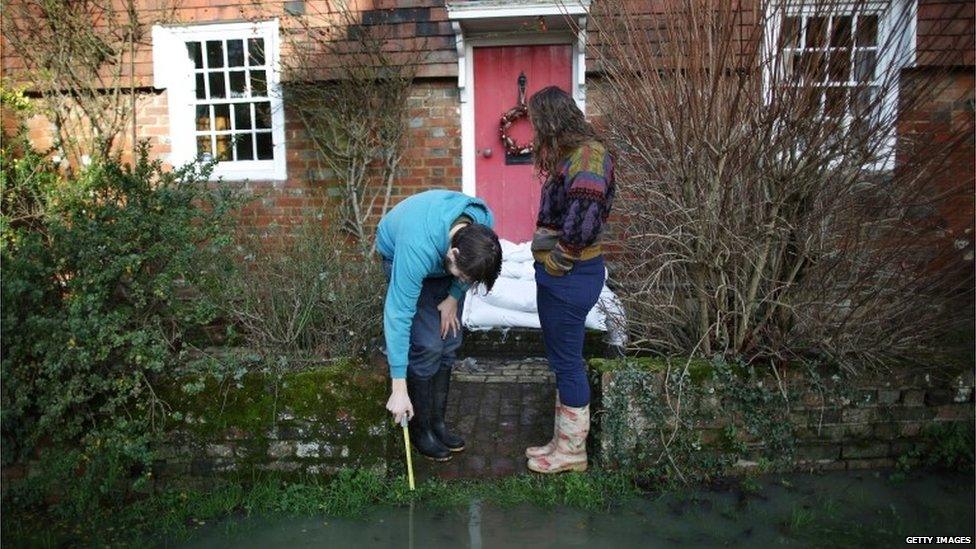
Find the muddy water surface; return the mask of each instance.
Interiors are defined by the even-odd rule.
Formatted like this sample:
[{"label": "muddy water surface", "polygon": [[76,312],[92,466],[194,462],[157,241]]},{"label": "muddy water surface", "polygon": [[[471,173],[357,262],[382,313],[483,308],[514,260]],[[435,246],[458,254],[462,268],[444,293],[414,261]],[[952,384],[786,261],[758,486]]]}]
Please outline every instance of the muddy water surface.
[{"label": "muddy water surface", "polygon": [[974,536],[974,477],[965,475],[925,475],[898,482],[889,480],[890,472],[868,472],[770,476],[746,485],[747,489],[707,489],[670,492],[620,503],[607,510],[589,512],[573,509],[524,506],[504,508],[476,501],[459,508],[377,508],[361,517],[346,519],[323,517],[301,518],[250,518],[229,520],[204,527],[179,546],[199,548],[225,547],[246,548],[351,547],[443,548],[550,547],[755,547],[778,546],[811,547],[886,547],[904,544],[907,536]]}]

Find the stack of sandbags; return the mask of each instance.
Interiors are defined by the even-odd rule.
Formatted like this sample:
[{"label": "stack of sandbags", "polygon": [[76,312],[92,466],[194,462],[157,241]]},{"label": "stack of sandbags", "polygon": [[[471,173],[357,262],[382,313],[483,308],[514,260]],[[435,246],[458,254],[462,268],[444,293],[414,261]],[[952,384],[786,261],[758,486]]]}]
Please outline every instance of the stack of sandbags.
[{"label": "stack of sandbags", "polygon": [[[501,273],[490,293],[486,295],[477,287],[470,290],[465,300],[462,319],[465,326],[474,330],[514,327],[540,328],[537,310],[534,262],[528,242],[517,244],[502,239],[503,263]],[[585,324],[588,328],[607,331],[607,316],[622,320],[623,311],[619,299],[605,285],[597,304],[588,314]],[[622,337],[615,328],[619,323],[611,321],[611,343],[622,344]]]}]

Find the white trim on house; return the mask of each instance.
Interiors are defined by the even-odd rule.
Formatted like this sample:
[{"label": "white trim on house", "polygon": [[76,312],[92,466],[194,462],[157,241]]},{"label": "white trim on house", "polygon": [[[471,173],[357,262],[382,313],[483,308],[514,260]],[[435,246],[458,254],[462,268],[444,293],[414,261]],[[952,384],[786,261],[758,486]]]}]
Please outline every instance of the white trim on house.
[{"label": "white trim on house", "polygon": [[186,42],[195,41],[264,38],[267,73],[267,92],[271,105],[272,160],[221,161],[216,164],[211,175],[212,179],[240,180],[283,181],[287,178],[284,111],[280,81],[280,44],[278,18],[267,21],[225,23],[183,26],[155,25],[152,30],[154,88],[167,89],[171,148],[169,161],[174,167],[197,161],[194,119],[195,91],[194,66],[186,53]]},{"label": "white trim on house", "polygon": [[[589,0],[580,0],[576,3],[559,0],[530,2],[514,5],[496,0],[472,0],[467,2],[449,2],[446,7],[454,30],[458,57],[458,85],[461,104],[462,184],[462,192],[471,196],[476,196],[476,171],[477,149],[475,141],[475,122],[473,49],[477,47],[563,44],[572,45],[572,94],[579,108],[585,112],[586,93],[585,80],[586,15],[589,8]],[[496,22],[513,18],[536,17],[559,17],[564,19],[573,15],[573,23],[579,31],[574,33],[572,29],[545,32],[511,33],[500,36],[490,33],[479,32],[477,24],[489,19]]]},{"label": "white trim on house", "polygon": [[496,0],[469,0],[461,1],[447,2],[446,6],[451,20],[472,20],[496,18],[531,17],[558,15],[584,15],[589,12],[590,0],[571,1],[559,0],[540,0],[515,3]]}]

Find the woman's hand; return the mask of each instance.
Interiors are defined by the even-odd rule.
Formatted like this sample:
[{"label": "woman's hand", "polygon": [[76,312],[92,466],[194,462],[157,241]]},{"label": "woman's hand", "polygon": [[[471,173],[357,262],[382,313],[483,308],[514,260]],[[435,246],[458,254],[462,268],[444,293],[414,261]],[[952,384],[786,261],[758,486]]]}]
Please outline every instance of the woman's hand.
[{"label": "woman's hand", "polygon": [[446,339],[448,332],[451,331],[454,337],[460,328],[457,312],[458,306],[458,300],[452,296],[448,295],[436,308],[440,311],[441,323],[441,335],[442,339]]},{"label": "woman's hand", "polygon": [[408,420],[412,419],[414,412],[407,390],[405,379],[392,379],[392,385],[391,394],[386,405],[386,409],[391,412],[397,424],[401,424],[404,417]]}]

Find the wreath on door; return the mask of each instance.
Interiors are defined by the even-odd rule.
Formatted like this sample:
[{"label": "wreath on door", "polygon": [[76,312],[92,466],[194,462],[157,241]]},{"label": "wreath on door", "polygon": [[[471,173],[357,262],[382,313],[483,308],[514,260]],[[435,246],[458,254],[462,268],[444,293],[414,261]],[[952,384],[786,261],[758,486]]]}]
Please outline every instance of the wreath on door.
[{"label": "wreath on door", "polygon": [[518,104],[503,114],[500,120],[499,130],[501,139],[505,148],[506,154],[510,156],[519,156],[531,154],[533,151],[533,144],[523,144],[518,142],[508,134],[509,130],[516,121],[528,115],[528,109],[525,100],[525,92],[526,78],[523,71],[518,78]]}]

